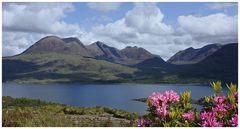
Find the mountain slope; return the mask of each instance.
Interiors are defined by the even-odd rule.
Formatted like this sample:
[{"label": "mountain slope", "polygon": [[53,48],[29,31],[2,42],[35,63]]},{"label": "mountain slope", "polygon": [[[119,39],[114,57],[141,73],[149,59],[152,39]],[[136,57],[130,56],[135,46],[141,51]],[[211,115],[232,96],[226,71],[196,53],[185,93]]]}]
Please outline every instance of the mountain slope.
[{"label": "mountain slope", "polygon": [[27,54],[36,54],[50,52],[60,53],[64,53],[77,54],[83,56],[90,56],[90,55],[84,45],[76,38],[68,38],[62,39],[58,37],[54,36],[48,36],[44,38],[43,38],[37,42],[25,51],[22,53]]},{"label": "mountain slope", "polygon": [[103,60],[110,61],[114,63],[124,64],[125,65],[129,65],[136,64],[144,60],[152,58],[157,56],[152,54],[146,50],[142,48],[134,47],[126,47],[126,48],[122,50],[118,50],[118,49],[107,45],[102,42],[98,41],[86,46],[82,43],[79,39],[71,37],[69,38],[60,38],[56,36],[48,36],[46,37],[41,39],[25,51],[24,50],[23,54],[38,54],[52,52],[57,53],[74,54],[86,57],[91,57],[99,60]]},{"label": "mountain slope", "polygon": [[38,83],[61,82],[119,82],[117,81],[123,82],[127,79],[123,77],[127,76],[130,77],[136,70],[136,69],[109,62],[102,60],[98,60],[90,58],[83,57],[75,54],[68,54],[52,53],[48,53],[34,54],[24,54],[12,57],[3,58],[3,82],[16,82],[29,83],[27,82],[34,83]]},{"label": "mountain slope", "polygon": [[155,58],[147,60],[144,61],[136,66],[140,69],[135,73],[136,75],[135,81],[145,82],[150,83],[154,82],[157,83],[170,83],[168,82],[175,83],[208,83],[212,81],[216,81],[220,80],[224,83],[228,83],[232,82],[237,83],[238,81],[238,44],[236,43],[234,44],[228,44],[223,46],[218,50],[214,53],[201,61],[199,63],[193,64],[178,65],[166,63],[165,64],[160,60]]},{"label": "mountain slope", "polygon": [[238,74],[238,44],[236,43],[231,43],[233,44],[229,44],[225,45],[220,49],[208,57],[197,64],[198,69],[202,69],[202,74],[208,78],[216,78],[220,80],[227,81],[232,81],[237,82]]},{"label": "mountain slope", "polygon": [[139,48],[135,46],[133,47],[129,46],[125,48],[120,51],[128,58],[131,59],[140,60],[144,60],[149,59],[154,57],[156,56],[152,54],[146,50],[140,47],[141,48]]},{"label": "mountain slope", "polygon": [[129,46],[121,50],[120,51],[124,57],[117,61],[116,62],[121,64],[133,66],[143,61],[154,57],[159,57],[160,59],[160,56],[157,56],[152,54],[143,48],[139,47],[133,47]]},{"label": "mountain slope", "polygon": [[152,57],[154,58],[147,59],[135,65],[136,67],[141,68],[162,68],[167,66],[168,65],[162,58],[158,57]]},{"label": "mountain slope", "polygon": [[228,44],[221,47],[221,48],[211,55],[207,57],[207,58],[196,64],[188,65],[184,65],[180,67],[174,71],[174,74],[178,74],[180,77],[184,78],[188,78],[192,77],[211,81],[215,80],[220,80],[227,83],[232,82],[238,82],[238,46],[237,42],[232,44]]},{"label": "mountain slope", "polygon": [[86,46],[87,49],[91,54],[92,55],[96,58],[99,59],[103,59],[113,61],[118,60],[122,58],[125,58],[125,56],[117,49],[113,47],[111,47],[99,41],[96,42],[90,45]]},{"label": "mountain slope", "polygon": [[180,51],[171,57],[167,62],[173,64],[194,64],[199,62],[211,55],[219,49],[221,48],[221,45],[215,44],[211,44],[209,45],[208,45],[198,49],[195,49],[191,47],[182,51]]},{"label": "mountain slope", "polygon": [[[128,65],[134,65],[140,62],[157,56],[152,54],[146,50],[140,47],[141,48],[135,47],[131,47],[129,46],[121,50],[119,50],[113,47],[111,47],[103,43],[103,42],[98,41],[94,43],[87,46],[86,47],[90,54],[97,59],[100,59],[109,61],[121,64]],[[159,55],[158,57],[160,58]]]}]

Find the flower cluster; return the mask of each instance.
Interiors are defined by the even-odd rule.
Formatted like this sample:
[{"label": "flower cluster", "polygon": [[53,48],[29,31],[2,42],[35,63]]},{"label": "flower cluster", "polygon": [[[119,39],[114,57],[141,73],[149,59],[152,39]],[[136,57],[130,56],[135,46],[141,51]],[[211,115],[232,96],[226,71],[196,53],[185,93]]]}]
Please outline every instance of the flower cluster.
[{"label": "flower cluster", "polygon": [[191,106],[192,102],[191,96],[191,92],[187,91],[183,92],[180,96],[173,90],[165,91],[164,93],[156,92],[152,93],[148,98],[149,109],[148,110],[150,114],[144,115],[144,119],[140,119],[138,122],[138,126],[144,127],[153,126],[172,126],[176,127],[189,126],[216,127],[238,127],[238,94],[236,85],[232,84],[229,86],[227,85],[229,91],[227,95],[221,94],[221,82],[211,83],[215,91],[215,94],[211,96],[205,96],[197,102],[203,106],[202,110],[195,109]]},{"label": "flower cluster", "polygon": [[[203,110],[201,114],[201,126],[206,127],[222,127],[224,124],[224,118],[226,116],[230,113],[230,110],[234,110],[236,108],[236,104],[232,104],[227,101],[227,97],[225,96],[215,96],[213,99],[213,104],[212,109],[207,112],[208,111]],[[237,125],[237,115],[236,113],[229,122],[231,123],[230,127],[231,126],[233,126]],[[237,93],[235,92],[234,91],[233,96],[236,98]],[[225,123],[229,123],[227,122],[225,122]]]},{"label": "flower cluster", "polygon": [[203,111],[201,114],[200,119],[201,117],[201,126],[204,127],[222,127],[223,126],[223,122],[222,121],[218,121],[215,115],[217,115],[213,112],[209,112]]},{"label": "flower cluster", "polygon": [[165,91],[163,94],[159,92],[155,92],[151,94],[148,98],[148,102],[151,103],[149,104],[155,108],[155,110],[156,114],[160,117],[165,117],[169,114],[168,107],[169,109],[169,105],[167,104],[172,103],[179,102],[180,98],[178,94],[172,90],[168,91]]},{"label": "flower cluster", "polygon": [[233,127],[237,127],[238,125],[238,114],[236,114],[231,118],[230,123]]},{"label": "flower cluster", "polygon": [[182,115],[183,119],[189,121],[190,122],[194,121],[194,112],[192,111],[188,111],[190,112],[185,113]]},{"label": "flower cluster", "polygon": [[153,92],[152,95],[151,94],[148,98],[148,100],[152,106],[157,107],[158,107],[163,103],[169,103],[174,102],[172,103],[177,102],[179,102],[180,98],[178,94],[172,90],[168,91],[166,91],[162,94],[159,92]]},{"label": "flower cluster", "polygon": [[180,98],[179,96],[175,91],[171,90],[169,91],[165,91],[163,95],[165,100],[165,101],[170,103],[173,102],[171,103],[178,102],[179,102]]},{"label": "flower cluster", "polygon": [[225,96],[216,96],[214,99],[214,104],[220,104],[224,103],[227,99]]}]

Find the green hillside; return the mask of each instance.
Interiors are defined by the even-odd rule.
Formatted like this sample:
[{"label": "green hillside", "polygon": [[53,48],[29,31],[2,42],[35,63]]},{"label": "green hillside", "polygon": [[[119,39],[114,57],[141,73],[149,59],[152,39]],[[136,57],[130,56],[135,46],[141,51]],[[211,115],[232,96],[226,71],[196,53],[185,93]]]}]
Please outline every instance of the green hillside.
[{"label": "green hillside", "polygon": [[91,58],[86,58],[78,55],[70,54],[47,53],[45,54],[22,54],[17,56],[11,57],[3,58],[3,82],[9,82],[7,81],[22,83],[34,83],[69,82],[106,82],[104,81],[111,82],[123,82],[128,81],[126,76],[131,76],[136,70],[136,69],[109,62],[102,60],[98,60]]}]

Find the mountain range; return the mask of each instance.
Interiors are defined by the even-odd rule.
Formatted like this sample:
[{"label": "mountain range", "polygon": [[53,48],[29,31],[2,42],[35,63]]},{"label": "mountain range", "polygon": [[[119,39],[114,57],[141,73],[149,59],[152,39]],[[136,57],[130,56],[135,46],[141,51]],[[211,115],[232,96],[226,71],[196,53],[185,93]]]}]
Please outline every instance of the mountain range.
[{"label": "mountain range", "polygon": [[134,47],[129,46],[121,50],[107,45],[100,41],[85,46],[79,39],[71,37],[69,38],[62,38],[55,36],[47,36],[38,41],[22,53],[21,54],[9,57],[3,57],[3,82],[34,83],[78,82],[95,83],[109,83],[113,82],[120,83],[124,82],[131,83],[208,83],[208,81],[221,80],[225,82],[237,82],[237,63],[238,57],[237,43],[233,43],[225,45],[211,44],[198,49],[190,48],[180,51],[173,56],[166,62],[158,55],[152,54],[143,48],[134,46]]}]

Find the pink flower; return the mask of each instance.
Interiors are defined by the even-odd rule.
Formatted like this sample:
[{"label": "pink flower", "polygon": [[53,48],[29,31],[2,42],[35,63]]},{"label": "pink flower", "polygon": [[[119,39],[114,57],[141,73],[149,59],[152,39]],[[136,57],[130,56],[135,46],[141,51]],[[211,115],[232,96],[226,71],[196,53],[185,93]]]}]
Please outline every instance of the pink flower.
[{"label": "pink flower", "polygon": [[166,92],[163,94],[166,98],[166,101],[169,102],[179,102],[180,98],[178,94],[172,90],[168,91],[164,91]]},{"label": "pink flower", "polygon": [[213,115],[213,113],[211,112],[207,112],[205,111],[201,113],[200,116],[201,120],[207,120],[207,119],[212,117]]},{"label": "pink flower", "polygon": [[194,112],[192,111],[187,112],[189,113],[184,113],[182,116],[184,120],[190,121],[194,121]]},{"label": "pink flower", "polygon": [[163,103],[160,107],[157,107],[156,112],[156,114],[160,117],[166,117],[169,113],[168,108],[167,110],[168,106],[167,105]]},{"label": "pink flower", "polygon": [[202,121],[201,126],[204,127],[223,127],[223,122],[216,121],[218,120],[215,118],[211,119],[205,121]]},{"label": "pink flower", "polygon": [[238,114],[236,114],[231,118],[230,123],[233,127],[237,127],[238,125]]},{"label": "pink flower", "polygon": [[223,103],[228,99],[224,96],[217,96],[215,97],[214,98],[214,104],[221,104]]},{"label": "pink flower", "polygon": [[225,114],[227,113],[227,108],[229,107],[225,104],[219,104],[215,106],[212,108],[212,110],[213,112]]},{"label": "pink flower", "polygon": [[216,116],[215,118],[215,113],[213,112],[207,112],[205,111],[200,114],[201,124],[202,127],[222,127],[223,126],[223,122],[217,120]]},{"label": "pink flower", "polygon": [[139,119],[138,122],[138,127],[146,127],[150,126],[151,122],[150,120],[144,119]]},{"label": "pink flower", "polygon": [[152,95],[151,94],[148,98],[148,102],[149,100],[150,104],[156,107],[158,107],[160,103],[160,99],[162,96],[163,95],[159,92],[153,92]]},{"label": "pink flower", "polygon": [[168,107],[168,102],[179,102],[180,98],[179,95],[175,92],[171,90],[169,91],[165,91],[164,94],[159,93],[161,92],[157,92],[151,93],[153,94],[148,97],[148,100],[152,106],[153,106],[157,109],[155,109],[155,113],[160,117],[165,117],[169,114]]}]

